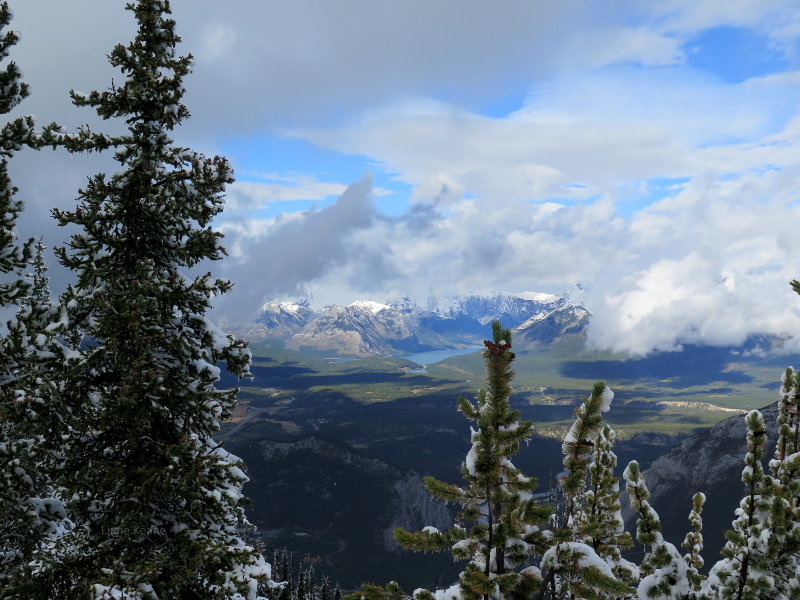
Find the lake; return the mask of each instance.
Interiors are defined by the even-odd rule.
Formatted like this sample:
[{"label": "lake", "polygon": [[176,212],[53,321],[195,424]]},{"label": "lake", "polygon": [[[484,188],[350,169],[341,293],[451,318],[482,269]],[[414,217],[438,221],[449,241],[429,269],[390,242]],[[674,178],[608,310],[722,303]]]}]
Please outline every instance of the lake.
[{"label": "lake", "polygon": [[430,364],[432,364],[453,356],[458,356],[476,352],[482,349],[482,347],[475,347],[471,348],[444,349],[415,353],[407,354],[398,356],[398,358],[402,358],[413,362],[422,365],[423,369],[414,371],[424,372],[424,367]]}]

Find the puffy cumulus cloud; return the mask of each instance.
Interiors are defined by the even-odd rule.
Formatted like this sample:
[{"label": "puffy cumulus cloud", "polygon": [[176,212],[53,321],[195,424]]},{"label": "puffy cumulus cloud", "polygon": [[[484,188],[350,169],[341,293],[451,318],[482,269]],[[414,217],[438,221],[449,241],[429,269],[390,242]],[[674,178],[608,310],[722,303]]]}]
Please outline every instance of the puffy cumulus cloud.
[{"label": "puffy cumulus cloud", "polygon": [[[785,118],[765,121],[744,131],[733,125],[727,141],[705,146],[706,132],[692,132],[692,123],[680,125],[679,113],[650,124],[651,140],[669,140],[664,148],[646,144],[644,114],[630,111],[628,125],[593,136],[593,152],[586,151],[585,141],[606,118],[579,111],[543,126],[529,114],[493,119],[439,110],[422,117],[418,108],[393,120],[388,112],[353,130],[304,132],[320,144],[328,143],[382,158],[386,166],[430,194],[418,194],[412,209],[403,219],[383,220],[363,234],[394,268],[371,290],[382,298],[411,294],[423,303],[426,297],[471,292],[530,289],[557,292],[580,280],[592,280],[586,306],[596,315],[590,333],[591,344],[635,354],[674,349],[686,343],[737,344],[758,333],[792,338],[800,329],[798,302],[787,282],[797,274],[790,259],[800,253],[800,241],[792,231],[799,217],[800,177],[797,119],[780,98],[776,101]],[[614,181],[639,181],[648,195],[647,177],[681,177],[661,199],[625,218],[619,213],[623,191]],[[549,126],[563,128],[544,143]],[[406,137],[391,134],[409,124]],[[617,114],[621,123],[627,104],[622,102]],[[550,185],[541,184],[547,173],[553,173]],[[730,102],[741,85],[727,91]],[[745,85],[771,85],[762,79]],[[799,337],[788,345],[800,348]]]},{"label": "puffy cumulus cloud", "polygon": [[587,278],[623,252],[625,222],[613,214],[613,204],[609,201],[570,207],[543,206],[521,203],[491,212],[482,211],[475,200],[463,199],[444,211],[427,204],[416,204],[407,214],[394,218],[380,217],[372,227],[357,232],[356,240],[362,251],[313,282],[317,301],[351,302],[357,296],[383,301],[408,295],[424,306],[429,297],[439,298],[470,293],[488,293],[499,290],[547,290],[562,291],[575,281]]},{"label": "puffy cumulus cloud", "polygon": [[642,211],[633,218],[628,228],[630,256],[598,271],[588,299],[588,307],[594,316],[589,334],[590,341],[597,346],[639,354],[657,350],[677,350],[684,344],[735,345],[743,343],[750,335],[765,334],[789,339],[788,348],[800,348],[800,309],[797,297],[787,283],[800,275],[792,258],[800,252],[800,241],[794,232],[800,211],[797,199],[800,192],[800,169],[796,167],[781,172],[773,171],[759,175],[748,174],[732,179],[719,181],[697,180],[685,185],[679,192]]},{"label": "puffy cumulus cloud", "polygon": [[[594,316],[588,337],[591,345],[639,355],[655,350],[675,350],[690,342],[717,345],[739,344],[755,333],[791,338],[789,347],[800,347],[800,309],[787,281],[799,275],[789,257],[800,254],[800,241],[794,230],[800,216],[800,165],[768,168],[751,158],[753,168],[734,174],[700,173],[674,186],[662,199],[628,217],[620,216],[614,193],[583,201],[526,201],[522,195],[488,199],[467,194],[475,182],[439,172],[433,164],[428,181],[431,196],[419,196],[406,213],[391,218],[374,212],[368,180],[349,187],[333,207],[267,219],[241,219],[222,224],[233,259],[224,274],[237,282],[234,303],[221,307],[228,317],[251,318],[264,298],[313,294],[317,302],[349,302],[358,297],[381,300],[410,296],[423,304],[430,297],[508,290],[562,291],[577,281],[592,280],[585,303]],[[792,144],[791,126],[769,138]]]}]

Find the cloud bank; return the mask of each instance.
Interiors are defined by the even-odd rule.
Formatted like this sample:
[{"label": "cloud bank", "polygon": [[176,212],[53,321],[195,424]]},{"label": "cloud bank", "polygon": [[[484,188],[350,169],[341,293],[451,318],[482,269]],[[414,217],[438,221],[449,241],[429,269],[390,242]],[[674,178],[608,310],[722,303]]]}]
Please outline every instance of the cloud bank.
[{"label": "cloud bank", "polygon": [[[590,282],[586,304],[595,316],[589,338],[594,345],[634,353],[676,349],[687,343],[736,344],[758,333],[795,339],[800,331],[798,300],[787,284],[797,273],[800,164],[800,73],[797,69],[800,9],[793,0],[671,0],[647,4],[626,0],[601,5],[585,0],[550,3],[510,0],[490,10],[481,0],[412,1],[400,3],[245,0],[220,8],[210,0],[172,0],[184,51],[195,54],[194,72],[186,81],[186,103],[194,116],[175,134],[178,142],[211,154],[241,138],[268,139],[277,150],[248,160],[264,162],[229,189],[227,212],[217,225],[225,234],[231,258],[209,268],[235,281],[235,293],[220,303],[219,311],[247,318],[265,298],[310,295],[319,303],[412,296],[417,299],[492,290],[561,292],[579,280]],[[14,2],[21,41],[13,53],[33,91],[17,112],[33,112],[43,123],[56,120],[71,128],[85,121],[104,131],[120,127],[69,105],[67,89],[103,89],[117,76],[104,57],[115,44],[135,33],[130,14],[107,0]],[[11,162],[12,177],[28,207],[19,227],[23,235],[44,235],[51,246],[64,242],[71,232],[56,228],[48,213],[53,206],[69,207],[89,174],[116,168],[109,157],[23,152]],[[774,64],[753,75],[730,77],[692,66],[718,32],[749,37]],[[345,174],[321,163],[288,164],[279,142],[288,140],[359,165]],[[352,183],[367,168],[403,193],[374,189],[369,178]],[[51,264],[56,290],[71,277]]]}]

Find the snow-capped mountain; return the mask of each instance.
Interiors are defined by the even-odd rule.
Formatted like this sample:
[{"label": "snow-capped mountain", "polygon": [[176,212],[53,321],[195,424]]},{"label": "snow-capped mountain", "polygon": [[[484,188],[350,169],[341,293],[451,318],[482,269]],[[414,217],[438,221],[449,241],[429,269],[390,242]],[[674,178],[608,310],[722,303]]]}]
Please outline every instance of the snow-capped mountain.
[{"label": "snow-capped mountain", "polygon": [[496,293],[489,296],[471,295],[465,297],[452,299],[435,307],[430,311],[419,314],[418,318],[421,326],[457,343],[474,343],[483,339],[488,335],[488,324],[494,320],[499,320],[504,327],[515,328],[527,321],[541,315],[551,312],[560,301],[559,296],[531,292],[518,294]]},{"label": "snow-capped mountain", "polygon": [[310,348],[333,351],[348,354],[371,354],[376,355],[425,350],[432,348],[422,345],[413,330],[410,316],[388,305],[372,301],[357,301],[345,307],[334,305],[328,307],[301,330],[294,334],[287,344],[291,349]]},{"label": "snow-capped mountain", "polygon": [[304,299],[293,302],[282,302],[274,300],[266,303],[262,306],[255,323],[236,328],[234,332],[238,337],[251,340],[269,340],[283,344],[289,341],[293,335],[302,329],[315,315],[308,301]]},{"label": "snow-capped mountain", "polygon": [[255,340],[272,342],[294,349],[307,348],[349,354],[385,355],[479,344],[488,334],[488,324],[497,318],[505,327],[516,328],[524,348],[555,342],[571,335],[581,336],[588,320],[588,313],[575,302],[576,295],[572,290],[564,296],[531,292],[515,294],[499,293],[483,296],[474,294],[438,302],[431,300],[424,309],[408,298],[381,303],[373,300],[358,300],[346,306],[332,305],[318,312],[313,311],[308,301],[288,302],[271,301],[265,304],[254,327],[238,329],[237,334]]},{"label": "snow-capped mountain", "polygon": [[461,298],[457,298],[442,306],[431,311],[440,316],[455,318],[466,316],[474,319],[482,325],[486,325],[493,320],[500,320],[506,327],[514,327],[540,313],[549,309],[561,299],[557,296],[546,294],[525,293],[516,295],[501,293],[496,293],[489,296],[471,295]]}]

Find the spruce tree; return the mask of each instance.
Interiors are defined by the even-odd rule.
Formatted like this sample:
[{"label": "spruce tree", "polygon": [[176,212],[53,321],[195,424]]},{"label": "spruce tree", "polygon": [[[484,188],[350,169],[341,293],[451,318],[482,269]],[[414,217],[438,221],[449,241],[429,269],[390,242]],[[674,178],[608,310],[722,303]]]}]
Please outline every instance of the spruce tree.
[{"label": "spruce tree", "polygon": [[637,540],[648,549],[640,566],[640,574],[644,577],[640,580],[637,590],[638,598],[657,600],[683,600],[692,592],[689,581],[687,564],[674,545],[663,538],[661,524],[658,515],[649,502],[649,492],[637,461],[631,461],[624,472],[626,487],[632,506],[639,514],[637,525]]},{"label": "spruce tree", "polygon": [[[509,400],[514,354],[511,350],[511,332],[495,320],[492,324],[492,339],[484,341],[485,349],[483,354],[487,373],[487,388],[479,392],[476,405],[462,397],[458,401],[458,408],[477,428],[470,428],[472,445],[460,469],[467,485],[458,486],[427,477],[423,481],[433,497],[462,506],[453,528],[443,532],[431,526],[414,533],[397,528],[394,536],[402,546],[417,551],[450,551],[456,560],[468,561],[457,585],[444,592],[445,596],[471,600],[510,597],[527,598],[541,581],[536,568],[523,568],[535,554],[540,554],[548,544],[541,528],[548,522],[549,508],[538,503],[531,495],[537,483],[514,466],[511,459],[532,435],[532,422],[520,420],[520,412],[511,408]],[[403,597],[403,592],[394,582],[384,587],[366,585],[355,596],[390,598]],[[431,598],[431,592],[417,589],[416,598]]]},{"label": "spruce tree", "polygon": [[[10,583],[20,578],[28,561],[45,536],[55,531],[55,524],[63,514],[59,503],[45,494],[45,487],[39,467],[42,428],[38,424],[36,405],[40,399],[35,392],[35,379],[30,368],[41,348],[39,341],[41,311],[33,299],[26,303],[31,284],[31,277],[22,276],[31,254],[32,239],[19,246],[16,224],[24,205],[16,195],[18,190],[11,182],[8,171],[9,161],[22,146],[35,146],[33,118],[27,116],[8,122],[0,130],[0,276],[0,309],[22,304],[13,320],[8,322],[8,332],[0,342],[0,471],[0,597],[6,597]],[[7,114],[29,95],[28,89],[15,62],[7,62],[0,72],[0,114]],[[0,60],[6,60],[18,39],[17,33],[7,29],[12,19],[12,13],[7,2],[1,2],[0,10]]]},{"label": "spruce tree", "polygon": [[258,582],[270,579],[270,568],[257,551],[243,542],[238,529],[245,524],[241,487],[246,480],[241,463],[211,438],[236,404],[236,390],[218,390],[219,362],[225,360],[230,373],[248,377],[250,354],[245,345],[220,331],[205,317],[211,298],[228,291],[232,284],[205,274],[191,278],[186,273],[202,261],[222,259],[221,235],[211,228],[211,221],[223,208],[222,192],[233,179],[230,165],[221,157],[210,158],[173,144],[170,132],[190,115],[182,102],[184,77],[190,70],[191,56],[176,56],[177,38],[168,0],[139,0],[126,6],[135,16],[139,31],[130,45],[116,45],[108,58],[123,73],[123,80],[104,92],[71,93],[74,105],[93,107],[103,119],[123,119],[128,131],[112,137],[83,128],[69,135],[54,124],[43,134],[44,143],[82,153],[112,148],[121,170],[109,177],[99,173],[80,191],[76,210],[53,212],[60,226],[78,226],[67,248],[56,249],[61,263],[76,273],[77,282],[61,296],[62,313],[56,332],[63,337],[78,328],[88,340],[63,361],[61,395],[69,421],[69,431],[59,443],[63,457],[59,479],[74,528],[60,537],[57,546],[39,557],[37,575],[42,597],[71,599],[84,597],[184,599],[255,599]]},{"label": "spruce tree", "polygon": [[[565,437],[562,448],[565,473],[561,481],[565,506],[551,539],[553,544],[542,557],[542,568],[545,575],[538,594],[539,599],[549,592],[551,598],[560,597],[592,598],[626,596],[633,590],[619,579],[612,568],[631,579],[635,568],[620,569],[625,565],[619,553],[619,543],[625,544],[625,538],[621,536],[621,518],[614,506],[614,486],[616,482],[609,470],[616,461],[604,433],[611,439],[612,432],[603,428],[601,412],[609,410],[614,393],[601,382],[596,382],[591,395],[585,397],[576,411],[575,421]],[[592,472],[589,491],[587,489],[587,475]]]},{"label": "spruce tree", "polygon": [[748,491],[740,503],[732,529],[726,533],[727,542],[722,551],[724,558],[715,564],[709,575],[707,588],[712,598],[736,600],[775,598],[775,579],[772,574],[773,565],[768,557],[769,529],[770,513],[774,496],[774,480],[764,473],[762,463],[766,438],[766,430],[761,412],[753,410],[746,415],[747,433],[747,453],[741,479]]},{"label": "spruce tree", "polygon": [[685,536],[682,546],[688,549],[688,552],[684,555],[684,559],[687,565],[687,575],[691,589],[696,593],[700,590],[704,579],[700,572],[704,564],[701,553],[703,549],[702,522],[702,512],[706,497],[702,492],[698,492],[693,496],[692,503],[692,509],[689,516],[689,521],[692,526],[692,530]]}]

